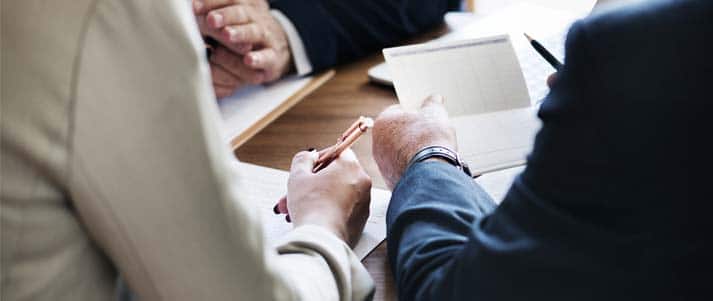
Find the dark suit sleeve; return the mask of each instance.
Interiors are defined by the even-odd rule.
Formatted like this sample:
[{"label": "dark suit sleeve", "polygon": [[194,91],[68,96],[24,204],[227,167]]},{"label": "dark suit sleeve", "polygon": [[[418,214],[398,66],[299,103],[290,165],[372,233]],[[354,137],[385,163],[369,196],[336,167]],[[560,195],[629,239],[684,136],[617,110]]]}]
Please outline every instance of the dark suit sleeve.
[{"label": "dark suit sleeve", "polygon": [[317,71],[364,56],[384,47],[393,45],[411,36],[440,24],[446,11],[457,8],[459,4],[459,0],[335,0],[277,0],[270,2],[271,7],[279,10],[288,17],[295,26],[305,46],[306,51],[314,70]]},{"label": "dark suit sleeve", "polygon": [[[517,178],[501,205],[491,213],[486,214],[488,201],[487,196],[474,182],[455,168],[444,163],[419,163],[409,168],[394,190],[387,218],[389,259],[394,272],[400,298],[404,300],[520,300],[562,296],[572,296],[595,280],[585,272],[600,269],[597,262],[587,257],[588,251],[603,247],[596,243],[598,233],[569,212],[563,210],[548,199],[540,197],[570,183],[577,185],[593,179],[588,178],[557,176],[558,183],[552,182],[551,167],[540,163],[556,164],[541,151],[551,145],[562,145],[564,141],[572,142],[571,147],[585,147],[577,131],[588,133],[592,131],[578,121],[587,113],[573,103],[582,87],[577,77],[580,68],[590,68],[587,64],[577,65],[590,60],[581,57],[589,54],[578,44],[582,36],[575,25],[568,39],[566,63],[559,82],[542,107],[543,130],[539,133],[532,156],[538,160]],[[573,164],[575,155],[587,154],[587,150],[577,153],[566,153],[579,150],[548,150],[556,154],[557,165],[554,169],[566,168],[566,164]],[[535,175],[549,178],[543,186],[534,186],[530,177]],[[576,198],[577,192],[572,192],[568,197]],[[581,236],[587,237],[591,241],[582,241]],[[565,245],[569,242],[576,242],[573,246]]]}]

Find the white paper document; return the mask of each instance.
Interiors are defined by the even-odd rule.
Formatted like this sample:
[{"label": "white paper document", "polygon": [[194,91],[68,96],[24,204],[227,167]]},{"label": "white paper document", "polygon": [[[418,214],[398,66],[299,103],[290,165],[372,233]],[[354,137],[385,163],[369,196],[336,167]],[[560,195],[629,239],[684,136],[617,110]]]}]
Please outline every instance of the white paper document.
[{"label": "white paper document", "polygon": [[[474,39],[496,35],[509,35],[524,75],[531,101],[533,104],[542,100],[549,91],[544,79],[555,71],[532,47],[522,33],[526,32],[536,39],[552,52],[555,57],[563,61],[565,36],[570,25],[578,18],[583,17],[588,13],[588,9],[584,9],[581,13],[574,13],[527,3],[518,3],[486,16],[473,15],[470,22],[461,22],[451,27],[454,31],[430,42],[434,43]],[[370,72],[370,76],[383,84],[392,84],[393,79],[386,65],[374,66]]]},{"label": "white paper document", "polygon": [[[286,192],[289,173],[284,171],[245,163],[238,163],[243,176],[244,186],[248,191],[249,199],[261,213],[265,241],[269,244],[274,244],[283,235],[293,229],[293,224],[286,222],[284,215],[277,215],[273,214],[273,208],[276,203]],[[360,259],[364,258],[386,238],[386,212],[390,198],[390,192],[379,189],[372,189],[371,196],[370,214],[361,237],[354,248],[354,252]]]},{"label": "white paper document", "polygon": [[500,35],[486,38],[451,42],[429,43],[385,49],[384,54],[394,81],[396,90],[400,103],[407,108],[416,110],[427,96],[436,93],[445,97],[447,110],[453,116],[468,115],[498,111],[515,108],[528,107],[530,103],[527,88],[517,58],[507,35]]},{"label": "white paper document", "polygon": [[227,141],[230,141],[256,124],[281,105],[289,98],[309,84],[313,77],[302,77],[292,76],[269,85],[257,85],[244,88],[239,90],[234,94],[219,100],[220,113],[223,120],[223,133]]},{"label": "white paper document", "polygon": [[519,167],[511,168],[488,173],[481,176],[474,180],[492,197],[496,204],[500,204],[512,185],[515,179],[525,168],[523,165]]},{"label": "white paper document", "polygon": [[528,3],[519,3],[508,7],[498,12],[471,23],[438,40],[450,41],[479,38],[496,35],[506,34],[510,37],[525,79],[532,104],[538,103],[545,97],[549,90],[546,84],[546,78],[555,71],[533,48],[522,33],[527,33],[544,45],[557,58],[562,62],[564,61],[564,44],[567,32],[571,24],[577,19],[586,15],[586,10],[579,14]]},{"label": "white paper document", "polygon": [[481,39],[437,42],[386,49],[384,54],[394,81],[395,86],[400,103],[408,109],[418,109],[425,98],[432,94],[444,95],[446,108],[450,115],[457,134],[459,152],[475,173],[484,173],[525,164],[526,155],[530,152],[535,134],[540,127],[535,108],[531,103],[524,77],[508,35],[498,35]]}]

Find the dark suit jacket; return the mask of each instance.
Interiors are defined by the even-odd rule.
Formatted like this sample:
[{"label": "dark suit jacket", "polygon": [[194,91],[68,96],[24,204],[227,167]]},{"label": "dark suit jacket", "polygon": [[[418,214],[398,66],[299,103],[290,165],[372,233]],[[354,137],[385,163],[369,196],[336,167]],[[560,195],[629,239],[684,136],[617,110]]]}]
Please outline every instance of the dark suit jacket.
[{"label": "dark suit jacket", "polygon": [[518,177],[500,206],[487,214],[489,200],[470,179],[449,164],[429,162],[411,166],[394,190],[388,214],[388,252],[401,300],[678,300],[682,299],[713,300],[711,282],[713,176],[713,0],[681,0],[677,1],[655,1],[587,18],[574,24],[567,37],[565,66],[539,111],[543,126],[537,137],[525,171]]},{"label": "dark suit jacket", "polygon": [[393,45],[418,33],[442,23],[445,12],[459,7],[460,0],[271,0],[271,7],[279,10],[288,17],[295,26],[301,37],[314,70],[317,71],[364,56],[382,48]]}]

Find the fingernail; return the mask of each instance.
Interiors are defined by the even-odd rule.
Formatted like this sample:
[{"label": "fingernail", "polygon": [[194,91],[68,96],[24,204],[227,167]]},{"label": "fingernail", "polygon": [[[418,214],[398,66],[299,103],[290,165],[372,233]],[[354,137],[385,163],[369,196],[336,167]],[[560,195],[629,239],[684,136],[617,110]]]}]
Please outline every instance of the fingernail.
[{"label": "fingernail", "polygon": [[210,16],[212,16],[212,22],[211,26],[215,29],[217,29],[223,27],[224,20],[223,16],[219,13],[211,13]]},{"label": "fingernail", "polygon": [[193,3],[193,8],[195,13],[200,13],[202,10],[204,6],[202,0],[194,0]]},{"label": "fingernail", "polygon": [[278,214],[280,213],[278,207],[279,204],[276,204],[273,208],[273,210],[274,214]]},{"label": "fingernail", "polygon": [[226,27],[225,29],[227,33],[228,37],[228,40],[231,42],[236,42],[237,40],[237,34],[236,30],[230,27]]},{"label": "fingernail", "polygon": [[287,216],[285,218],[288,223],[291,223],[291,219],[289,215],[285,215]]},{"label": "fingernail", "polygon": [[254,54],[249,54],[248,57],[249,58],[248,62],[250,66],[258,65],[259,63],[259,55],[252,53]]}]

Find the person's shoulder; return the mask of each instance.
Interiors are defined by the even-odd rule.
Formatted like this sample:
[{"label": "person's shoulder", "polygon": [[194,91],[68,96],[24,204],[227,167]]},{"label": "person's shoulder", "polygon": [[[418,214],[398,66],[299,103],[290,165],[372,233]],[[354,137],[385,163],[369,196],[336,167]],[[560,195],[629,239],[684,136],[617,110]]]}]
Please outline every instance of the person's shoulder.
[{"label": "person's shoulder", "polygon": [[668,32],[673,32],[690,24],[713,17],[713,1],[705,0],[655,0],[649,1],[637,0],[635,1],[625,1],[606,6],[588,17],[578,22],[578,26],[592,37],[603,36],[615,37],[630,34],[635,34],[639,35],[656,32],[656,29],[666,28]]},{"label": "person's shoulder", "polygon": [[[713,0],[652,0],[650,1],[628,1],[624,4],[602,9],[588,17],[578,21],[571,28],[567,38],[567,56],[574,54],[591,62],[597,62],[598,69],[602,72],[621,72],[622,66],[627,66],[631,72],[647,70],[652,61],[657,61],[660,68],[674,68],[681,57],[697,60],[703,59],[707,54],[701,54],[711,48],[711,42],[706,40],[713,32],[710,22],[713,18]],[[662,58],[668,63],[663,65]]]}]

